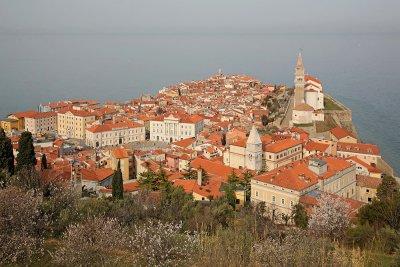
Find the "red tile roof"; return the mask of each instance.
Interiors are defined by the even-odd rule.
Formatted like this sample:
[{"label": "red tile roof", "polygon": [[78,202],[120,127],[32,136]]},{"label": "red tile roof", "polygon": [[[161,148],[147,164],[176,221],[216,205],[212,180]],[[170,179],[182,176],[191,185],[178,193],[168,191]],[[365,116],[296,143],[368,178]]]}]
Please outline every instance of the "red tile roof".
[{"label": "red tile roof", "polygon": [[113,124],[107,124],[99,125],[95,125],[87,129],[87,131],[94,133],[106,132],[111,131],[118,128],[128,128],[128,129],[140,127],[144,127],[143,125],[135,122],[129,121],[123,121],[125,122],[120,122]]},{"label": "red tile roof", "polygon": [[330,130],[330,132],[338,139],[340,139],[349,136],[355,138],[354,134],[347,130],[347,129],[339,127],[337,127]]},{"label": "red tile roof", "polygon": [[381,178],[370,177],[370,176],[357,175],[356,178],[356,180],[357,186],[369,188],[377,189],[380,184],[381,184],[382,180]]},{"label": "red tile roof", "polygon": [[85,180],[89,180],[98,182],[102,182],[104,180],[108,178],[114,174],[114,171],[110,168],[104,168],[102,169],[96,168],[92,169],[81,169],[82,179]]},{"label": "red tile roof", "polygon": [[173,143],[172,144],[176,146],[183,147],[181,148],[186,148],[190,146],[194,143],[196,142],[196,138],[189,138],[185,139],[182,140],[178,141],[177,141]]},{"label": "red tile roof", "polygon": [[353,165],[343,159],[332,157],[321,157],[321,160],[325,161],[328,165],[328,169],[327,172],[319,176],[308,168],[309,160],[313,157],[309,157],[311,158],[300,160],[295,162],[281,167],[255,177],[252,179],[262,182],[298,191],[300,191],[311,186],[317,183],[319,179],[326,179],[332,176],[338,172],[347,169]]},{"label": "red tile roof", "polygon": [[308,150],[309,151],[317,151],[324,152],[329,148],[329,144],[319,143],[320,142],[309,141],[304,145],[304,149]]},{"label": "red tile roof", "polygon": [[19,119],[22,118],[29,117],[34,115],[38,113],[38,111],[30,110],[29,111],[19,112],[13,114],[11,115]]},{"label": "red tile roof", "polygon": [[190,163],[190,167],[195,168],[193,169],[198,169],[202,168],[209,174],[217,176],[220,179],[226,182],[228,177],[232,172],[233,169],[237,175],[241,175],[241,171],[238,169],[223,165],[218,162],[212,161],[205,159],[199,158],[197,158]]},{"label": "red tile roof", "polygon": [[360,159],[355,156],[351,157],[345,159],[348,161],[351,161],[364,167],[370,172],[373,173],[380,173],[382,172],[378,169],[372,166]]},{"label": "red tile roof", "polygon": [[57,115],[57,113],[55,112],[39,112],[41,113],[36,113],[32,115],[28,116],[26,116],[26,118],[39,119],[51,117],[56,117]]},{"label": "red tile roof", "polygon": [[94,113],[84,110],[77,110],[70,108],[66,108],[64,109],[60,109],[58,112],[58,113],[63,114],[65,114],[69,112],[73,114],[74,116],[83,117],[88,117],[93,116],[94,118],[95,114]]},{"label": "red tile roof", "polygon": [[379,150],[377,145],[371,144],[357,144],[341,142],[338,142],[337,145],[337,151],[345,152],[349,152],[363,154],[375,155],[379,155]]},{"label": "red tile roof", "polygon": [[319,84],[322,85],[321,81],[318,79],[314,77],[309,75],[305,75],[304,79],[306,80],[304,81],[308,81],[310,80]]},{"label": "red tile roof", "polygon": [[128,158],[128,153],[126,149],[122,148],[116,148],[112,150],[112,154],[113,153],[115,158],[118,159]]},{"label": "red tile roof", "polygon": [[296,146],[301,144],[303,143],[299,140],[285,139],[287,140],[280,140],[275,142],[275,143],[267,145],[265,149],[266,152],[278,153],[285,150]]}]

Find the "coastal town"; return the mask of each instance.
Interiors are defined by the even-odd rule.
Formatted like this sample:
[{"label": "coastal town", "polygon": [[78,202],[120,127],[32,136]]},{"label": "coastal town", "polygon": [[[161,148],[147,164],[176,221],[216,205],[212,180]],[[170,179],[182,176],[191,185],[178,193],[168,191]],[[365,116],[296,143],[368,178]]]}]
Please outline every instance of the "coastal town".
[{"label": "coastal town", "polygon": [[294,206],[301,203],[309,214],[323,193],[339,198],[350,205],[353,216],[364,205],[372,202],[383,177],[394,176],[393,169],[385,162],[376,145],[361,142],[351,121],[351,111],[326,93],[321,81],[316,77],[306,74],[301,53],[299,53],[295,67],[294,85],[278,85],[266,83],[247,75],[226,75],[220,70],[214,75],[204,80],[192,81],[164,87],[154,96],[144,94],[140,97],[124,102],[99,102],[85,99],[63,100],[54,103],[38,104],[38,109],[13,113],[0,120],[2,129],[11,140],[14,158],[18,157],[21,134],[28,131],[32,134],[37,170],[43,180],[72,182],[82,192],[82,197],[107,198],[113,195],[113,177],[118,170],[122,173],[124,195],[136,195],[143,189],[143,180],[148,179],[149,173],[162,174],[175,187],[180,187],[196,201],[208,203],[223,196],[229,183],[236,179],[242,181],[234,187],[235,205],[242,206],[247,202],[256,203],[264,202],[270,211],[269,216],[278,223],[294,223],[291,214]]}]

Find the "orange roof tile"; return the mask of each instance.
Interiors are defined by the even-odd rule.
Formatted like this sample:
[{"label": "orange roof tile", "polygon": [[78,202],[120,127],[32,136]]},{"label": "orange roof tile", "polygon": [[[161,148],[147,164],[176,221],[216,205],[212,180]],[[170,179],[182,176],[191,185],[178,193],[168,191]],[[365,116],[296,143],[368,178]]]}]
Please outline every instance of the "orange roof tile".
[{"label": "orange roof tile", "polygon": [[349,152],[363,154],[375,155],[379,155],[379,153],[378,146],[373,144],[357,144],[341,142],[337,142],[337,151],[345,152]]},{"label": "orange roof tile", "polygon": [[260,175],[253,178],[255,180],[293,190],[300,191],[313,185],[317,183],[319,179],[326,179],[332,176],[339,171],[345,170],[353,165],[343,159],[332,157],[322,157],[321,159],[328,164],[328,168],[327,172],[319,176],[308,168],[309,160],[313,157],[309,157],[311,158],[301,160],[281,167]]},{"label": "orange roof tile", "polygon": [[123,121],[125,122],[120,122],[113,124],[107,124],[99,125],[95,125],[87,129],[87,131],[94,133],[106,132],[111,131],[115,129],[122,128],[128,128],[128,129],[140,127],[144,127],[143,125],[135,122],[129,121]]},{"label": "orange roof tile", "polygon": [[370,177],[370,176],[357,175],[356,178],[356,180],[357,186],[369,188],[377,189],[380,184],[381,184],[382,180],[381,178]]},{"label": "orange roof tile", "polygon": [[300,140],[296,140],[286,139],[285,140],[281,140],[277,141],[276,142],[266,146],[265,151],[274,153],[278,153],[285,150],[301,144],[302,143]]},{"label": "orange roof tile", "polygon": [[118,159],[128,158],[129,157],[128,154],[127,150],[123,148],[116,148],[112,150],[112,154],[113,153],[115,158]]},{"label": "orange roof tile", "polygon": [[18,112],[11,115],[12,116],[13,116],[19,119],[22,118],[29,117],[34,115],[40,112],[32,110],[30,110],[28,111],[20,112]]},{"label": "orange roof tile", "polygon": [[189,138],[185,139],[172,143],[173,145],[178,146],[184,148],[191,146],[192,144],[196,142],[196,138]]},{"label": "orange roof tile", "polygon": [[82,179],[87,180],[95,181],[100,182],[108,178],[114,174],[114,171],[110,168],[104,168],[102,169],[96,168],[92,169],[81,169]]},{"label": "orange roof tile", "polygon": [[329,144],[319,143],[320,142],[309,141],[304,145],[304,149],[308,150],[309,151],[317,151],[324,152],[329,148]]},{"label": "orange roof tile", "polygon": [[340,127],[336,127],[330,130],[330,132],[338,139],[340,139],[349,136],[355,138],[354,134],[347,130],[347,129]]}]

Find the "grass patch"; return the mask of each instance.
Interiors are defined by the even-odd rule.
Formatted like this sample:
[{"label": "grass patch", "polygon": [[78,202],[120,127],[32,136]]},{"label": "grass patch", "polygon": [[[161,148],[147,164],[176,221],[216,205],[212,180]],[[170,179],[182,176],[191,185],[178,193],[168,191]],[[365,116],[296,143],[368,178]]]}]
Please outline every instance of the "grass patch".
[{"label": "grass patch", "polygon": [[328,131],[338,126],[335,121],[329,114],[325,114],[325,121],[316,121],[316,132],[319,133]]},{"label": "grass patch", "polygon": [[324,98],[324,102],[325,110],[344,110],[329,98]]},{"label": "grass patch", "polygon": [[366,266],[369,267],[381,266],[384,267],[392,267],[394,263],[395,259],[393,255],[388,255],[383,253],[379,253],[368,251],[366,251],[366,258],[367,256],[366,262]]}]

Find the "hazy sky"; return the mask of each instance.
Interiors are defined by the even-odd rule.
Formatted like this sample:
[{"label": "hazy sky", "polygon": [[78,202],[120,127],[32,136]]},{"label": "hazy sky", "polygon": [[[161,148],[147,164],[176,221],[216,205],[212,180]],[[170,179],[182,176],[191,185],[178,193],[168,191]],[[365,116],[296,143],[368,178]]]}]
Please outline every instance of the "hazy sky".
[{"label": "hazy sky", "polygon": [[147,0],[140,1],[132,0],[0,0],[0,32],[102,32],[106,33],[121,32],[138,32],[142,33],[161,32],[195,32],[278,33],[333,33],[400,32],[400,0],[276,0],[272,1],[266,0]]}]

